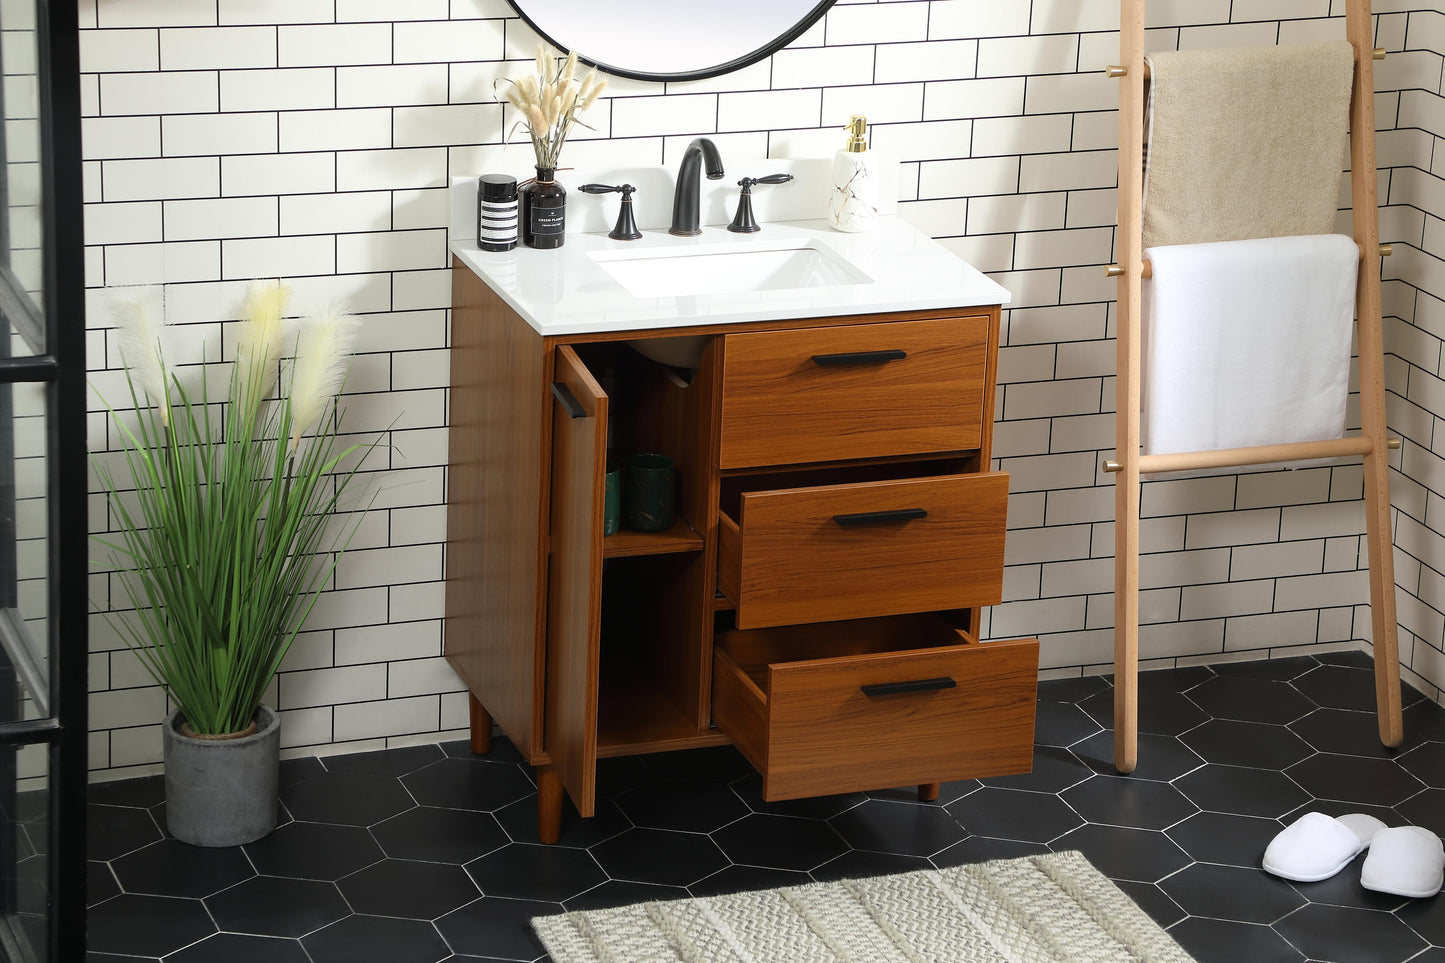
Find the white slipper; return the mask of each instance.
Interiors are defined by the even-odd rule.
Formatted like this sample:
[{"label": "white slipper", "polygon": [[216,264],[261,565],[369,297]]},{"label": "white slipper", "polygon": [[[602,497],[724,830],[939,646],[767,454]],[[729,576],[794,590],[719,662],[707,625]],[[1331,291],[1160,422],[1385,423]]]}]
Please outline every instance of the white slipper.
[{"label": "white slipper", "polygon": [[1262,865],[1267,872],[1292,881],[1313,882],[1324,880],[1337,874],[1366,847],[1366,843],[1350,826],[1333,817],[1314,811],[1306,813],[1279,833],[1269,844],[1263,856]]},{"label": "white slipper", "polygon": [[1361,884],[1365,889],[1395,895],[1416,898],[1432,897],[1439,892],[1445,879],[1445,849],[1436,833],[1416,826],[1381,829],[1373,838],[1369,854],[1362,867]]},{"label": "white slipper", "polygon": [[1376,832],[1386,828],[1386,823],[1371,815],[1362,813],[1350,813],[1334,817],[1340,822],[1352,830],[1360,840],[1363,849],[1368,849]]}]

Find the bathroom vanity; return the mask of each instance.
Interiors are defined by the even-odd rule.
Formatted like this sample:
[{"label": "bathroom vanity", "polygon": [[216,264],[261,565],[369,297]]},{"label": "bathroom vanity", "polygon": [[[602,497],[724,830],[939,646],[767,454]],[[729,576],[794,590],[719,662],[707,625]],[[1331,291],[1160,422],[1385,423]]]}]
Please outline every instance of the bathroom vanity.
[{"label": "bathroom vanity", "polygon": [[[897,217],[883,217],[875,233],[843,236],[819,221],[770,224],[761,236],[734,235],[714,226],[687,240],[653,230],[634,243],[572,234],[560,250],[489,253],[454,238],[445,655],[470,689],[472,748],[487,753],[494,720],[538,771],[541,839],[557,840],[564,789],[584,817],[593,814],[597,758],[733,743],[760,772],[767,800],[918,784],[926,799],[940,781],[1027,771],[1031,766],[1038,652],[1036,639],[979,642],[980,607],[1001,601],[1008,477],[989,469],[1000,314],[1008,293]],[[667,532],[602,534],[607,459],[634,453],[668,454],[677,468],[677,520]]]}]

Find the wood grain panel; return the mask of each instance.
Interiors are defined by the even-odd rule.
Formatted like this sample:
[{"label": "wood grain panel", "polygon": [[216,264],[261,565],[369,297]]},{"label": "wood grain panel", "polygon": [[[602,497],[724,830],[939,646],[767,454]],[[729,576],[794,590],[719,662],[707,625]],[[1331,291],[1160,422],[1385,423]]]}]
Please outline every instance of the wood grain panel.
[{"label": "wood grain panel", "polygon": [[[987,473],[747,493],[742,496],[738,571],[718,578],[724,591],[735,587],[738,628],[862,618],[991,604],[1000,602],[1009,477],[1004,473]],[[927,518],[845,528],[833,516],[922,508]]]},{"label": "wood grain panel", "polygon": [[597,750],[602,576],[602,526],[608,398],[572,350],[563,345],[555,353],[553,383],[563,385],[581,405],[583,417],[572,417],[560,403],[553,406],[552,456],[551,553],[548,599],[546,746],[560,778],[582,817],[593,815]]},{"label": "wood grain panel", "polygon": [[[720,458],[722,469],[974,449],[980,444],[985,386],[989,317],[974,317],[816,328],[726,336]],[[880,363],[827,366],[815,363],[813,356],[896,349],[906,352],[906,358]]]},{"label": "wood grain panel", "polygon": [[[978,643],[935,617],[913,620],[914,645],[948,642],[927,648],[870,651],[887,643],[892,632],[879,621],[838,626],[841,647],[858,651],[835,657],[797,658],[817,651],[817,632],[732,632],[720,637],[714,668],[714,705],[717,721],[764,776],[764,799],[773,800],[1026,772],[1032,765],[1038,650],[1036,639]],[[954,688],[869,696],[861,686],[940,678],[953,679]],[[759,656],[775,660],[764,666],[749,661]]]},{"label": "wood grain panel", "polygon": [[450,400],[445,626],[445,655],[475,697],[530,762],[542,753],[543,652],[541,586],[545,571],[544,527],[545,361],[542,339],[470,270],[454,259]]}]

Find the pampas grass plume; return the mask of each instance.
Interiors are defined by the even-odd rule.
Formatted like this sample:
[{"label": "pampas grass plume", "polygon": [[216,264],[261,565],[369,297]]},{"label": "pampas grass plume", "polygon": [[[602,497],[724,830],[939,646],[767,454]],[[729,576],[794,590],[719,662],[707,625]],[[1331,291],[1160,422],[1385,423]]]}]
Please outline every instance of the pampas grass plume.
[{"label": "pampas grass plume", "polygon": [[328,307],[304,323],[299,338],[291,385],[292,451],[298,448],[302,434],[320,419],[330,401],[339,391],[344,381],[355,346],[361,322],[341,305]]},{"label": "pampas grass plume", "polygon": [[113,315],[118,327],[118,345],[125,363],[151,402],[158,406],[163,426],[170,427],[170,404],[168,388],[171,376],[165,362],[162,339],[164,328],[137,299],[128,299],[117,302],[113,308]]},{"label": "pampas grass plume", "polygon": [[277,375],[277,364],[282,348],[282,318],[290,293],[289,287],[278,282],[254,282],[248,287],[243,314],[245,319],[239,338],[237,364],[242,366],[240,383],[246,387],[244,397],[257,404],[270,393]]}]

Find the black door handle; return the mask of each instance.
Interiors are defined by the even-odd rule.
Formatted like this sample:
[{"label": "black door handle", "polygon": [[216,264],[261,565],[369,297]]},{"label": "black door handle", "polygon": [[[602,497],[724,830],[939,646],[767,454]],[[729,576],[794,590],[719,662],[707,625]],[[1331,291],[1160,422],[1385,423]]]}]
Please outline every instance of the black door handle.
[{"label": "black door handle", "polygon": [[567,385],[561,382],[552,382],[551,389],[554,396],[571,418],[575,419],[585,417],[586,411]]},{"label": "black door handle", "polygon": [[832,367],[853,365],[876,364],[905,359],[907,355],[906,351],[899,349],[884,349],[886,350],[863,351],[833,354],[818,354],[812,356],[812,361],[817,365],[823,367]]},{"label": "black door handle", "polygon": [[956,687],[956,682],[950,677],[938,677],[926,679],[887,683],[864,685],[860,687],[862,692],[869,697],[892,694],[949,689]]},{"label": "black door handle", "polygon": [[894,510],[848,514],[834,515],[833,520],[839,525],[845,527],[855,527],[869,525],[877,525],[926,518],[928,514],[926,510],[919,508]]}]

